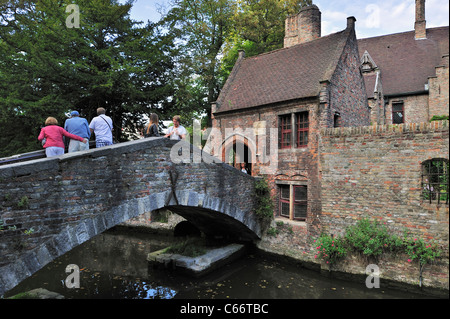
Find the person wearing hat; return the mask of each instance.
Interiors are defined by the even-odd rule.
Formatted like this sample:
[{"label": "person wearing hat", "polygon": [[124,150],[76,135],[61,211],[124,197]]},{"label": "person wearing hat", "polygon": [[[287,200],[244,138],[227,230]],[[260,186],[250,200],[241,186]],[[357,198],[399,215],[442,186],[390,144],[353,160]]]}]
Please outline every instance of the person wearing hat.
[{"label": "person wearing hat", "polygon": [[[80,117],[78,111],[71,111],[71,118],[67,119],[63,128],[68,132],[72,134],[77,135],[88,140],[90,139],[91,134],[88,121],[84,118]],[[69,153],[78,151],[89,150],[89,143],[83,143],[74,139],[70,139],[68,150]]]}]

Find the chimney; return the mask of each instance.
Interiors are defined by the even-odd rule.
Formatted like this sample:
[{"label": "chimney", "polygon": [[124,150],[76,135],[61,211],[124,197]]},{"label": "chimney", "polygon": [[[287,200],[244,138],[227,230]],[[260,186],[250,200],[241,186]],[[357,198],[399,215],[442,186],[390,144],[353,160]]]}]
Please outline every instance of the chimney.
[{"label": "chimney", "polygon": [[316,5],[311,5],[301,9],[297,15],[287,17],[285,24],[285,30],[284,47],[289,47],[294,45],[303,43],[311,41],[321,37],[321,13],[319,9]]},{"label": "chimney", "polygon": [[426,30],[425,9],[425,0],[415,0],[415,38],[416,40],[421,39],[426,39]]},{"label": "chimney", "polygon": [[348,17],[347,20],[347,29],[354,29],[355,27],[356,18],[352,16],[350,17]]}]

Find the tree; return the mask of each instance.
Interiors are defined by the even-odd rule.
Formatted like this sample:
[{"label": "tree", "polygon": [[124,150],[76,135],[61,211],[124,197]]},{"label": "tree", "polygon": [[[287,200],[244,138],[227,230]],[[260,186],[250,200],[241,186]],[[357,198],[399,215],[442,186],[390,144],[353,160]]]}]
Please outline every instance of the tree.
[{"label": "tree", "polygon": [[235,8],[233,16],[233,24],[235,27],[231,36],[227,38],[226,44],[224,49],[222,71],[221,75],[225,80],[231,71],[238,57],[238,50],[245,50],[247,58],[248,57],[282,48],[284,41],[285,21],[288,16],[298,13],[303,6],[312,4],[312,0],[235,0]]},{"label": "tree", "polygon": [[175,107],[174,112],[183,113],[188,117],[210,112],[211,103],[217,99],[222,84],[219,77],[220,55],[225,40],[229,35],[232,25],[232,0],[175,0],[170,10],[165,16],[161,22],[168,29],[170,34],[179,39],[177,46],[178,50],[176,92],[174,99]]},{"label": "tree", "polygon": [[39,0],[35,1],[12,0],[0,2],[0,124],[4,133],[0,138],[0,155],[4,156],[38,149],[37,135],[46,117],[54,116],[63,124],[67,112],[74,109],[89,120],[96,116],[97,107],[104,107],[112,118],[116,128],[114,135],[117,140],[128,140],[138,128],[142,127],[143,116],[151,112],[160,113],[171,106],[173,93],[173,64],[172,55],[173,45],[171,35],[164,35],[156,24],[139,25],[128,16],[133,0],[123,5],[116,0],[79,0],[80,28],[70,28],[66,25],[68,0]]}]

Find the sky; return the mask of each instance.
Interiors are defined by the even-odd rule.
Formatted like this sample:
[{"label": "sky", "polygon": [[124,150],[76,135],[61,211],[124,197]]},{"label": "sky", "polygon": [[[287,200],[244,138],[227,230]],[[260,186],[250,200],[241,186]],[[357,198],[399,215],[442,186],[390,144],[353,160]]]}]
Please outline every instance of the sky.
[{"label": "sky", "polygon": [[[357,38],[364,38],[384,35],[414,30],[415,10],[415,0],[313,0],[313,3],[318,6],[322,14],[322,36],[341,31],[346,28],[347,21],[347,17],[354,16],[357,20],[355,25]],[[159,13],[161,8],[169,9],[168,4],[170,0],[135,0],[131,13],[131,18],[135,20],[146,22],[148,20],[155,22],[159,20],[161,16]],[[425,5],[425,16],[427,28],[449,25],[449,0],[426,0]],[[118,0],[122,3],[126,0]]]}]

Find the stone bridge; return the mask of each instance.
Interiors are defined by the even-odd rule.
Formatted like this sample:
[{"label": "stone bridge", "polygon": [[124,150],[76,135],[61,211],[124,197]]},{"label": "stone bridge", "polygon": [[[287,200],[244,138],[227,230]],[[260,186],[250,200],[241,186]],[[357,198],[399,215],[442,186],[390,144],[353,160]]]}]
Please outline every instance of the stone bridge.
[{"label": "stone bridge", "polygon": [[0,296],[53,260],[100,233],[114,226],[146,212],[167,208],[187,219],[207,236],[226,236],[238,241],[255,241],[261,236],[261,225],[254,213],[254,178],[206,154],[186,142],[176,142],[163,138],[148,138],[92,150],[68,154],[59,157],[38,159],[25,162],[0,166]]}]

